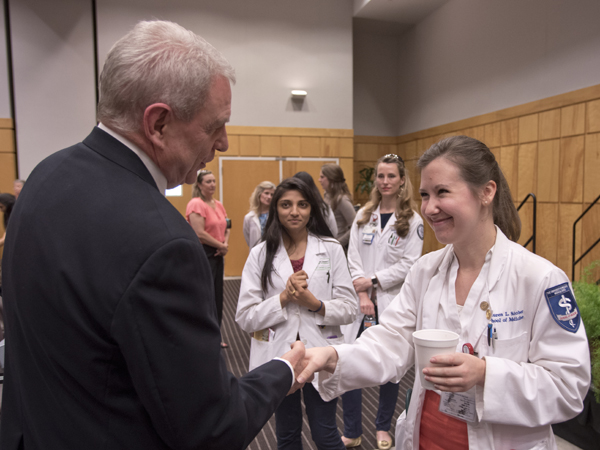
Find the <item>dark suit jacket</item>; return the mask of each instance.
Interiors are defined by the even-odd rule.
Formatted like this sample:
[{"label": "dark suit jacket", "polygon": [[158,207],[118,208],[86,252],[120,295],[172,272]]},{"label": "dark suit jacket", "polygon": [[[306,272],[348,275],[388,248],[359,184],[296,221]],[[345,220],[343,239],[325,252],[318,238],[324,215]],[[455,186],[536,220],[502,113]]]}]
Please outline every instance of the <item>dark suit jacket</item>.
[{"label": "dark suit jacket", "polygon": [[159,192],[152,178],[137,155],[97,127],[83,142],[49,156],[33,171],[13,211],[3,259],[3,289],[7,338],[5,382],[0,440],[1,450],[32,449],[128,449],[240,449],[246,446],[275,410],[291,386],[292,374],[284,362],[273,361],[239,379],[227,372],[219,347],[221,339],[216,314],[210,270],[200,242],[186,221]]}]

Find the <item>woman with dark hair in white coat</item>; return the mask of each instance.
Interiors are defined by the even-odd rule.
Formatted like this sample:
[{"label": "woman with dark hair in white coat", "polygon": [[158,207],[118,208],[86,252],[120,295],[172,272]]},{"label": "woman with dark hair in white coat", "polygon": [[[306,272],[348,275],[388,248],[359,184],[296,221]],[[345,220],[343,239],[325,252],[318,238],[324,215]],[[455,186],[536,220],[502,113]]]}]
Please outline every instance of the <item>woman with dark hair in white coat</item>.
[{"label": "woman with dark hair in white coat", "polygon": [[250,197],[250,210],[244,218],[243,225],[243,231],[244,237],[250,249],[254,247],[260,240],[263,234],[266,224],[268,218],[269,206],[276,186],[271,181],[263,181],[256,187]]},{"label": "woman with dark hair in white coat", "polygon": [[322,197],[311,175],[304,171],[302,171],[295,174],[293,178],[298,178],[305,182],[307,185],[313,192],[318,200],[321,211],[324,219],[334,238],[337,236],[338,231],[337,224],[334,213],[332,209]]},{"label": "woman with dark hair in white coat", "polygon": [[[360,302],[360,314],[352,325],[344,327],[345,341],[351,344],[364,329],[363,317],[371,318],[382,314],[399,291],[409,270],[421,255],[423,244],[423,220],[414,210],[413,191],[411,182],[402,159],[395,154],[388,154],[378,160],[375,166],[375,181],[370,200],[358,213],[351,228],[348,255],[348,260],[354,286],[358,294]],[[399,387],[397,383],[388,382],[380,387],[379,403],[376,419],[377,447],[381,450],[388,450],[393,445],[389,431],[398,396]],[[349,448],[361,445],[362,423],[362,398],[361,389],[357,389],[342,395],[344,418],[344,444]]]},{"label": "woman with dark hair in white coat", "polygon": [[[342,246],[333,238],[323,218],[318,198],[305,182],[294,177],[283,181],[276,189],[271,204],[263,241],[252,249],[244,267],[236,315],[236,321],[242,329],[251,334],[250,370],[288,351],[292,343],[300,338],[308,348],[343,342],[340,325],[350,323],[356,318],[357,302]],[[279,449],[301,449],[302,414],[301,399],[303,395],[312,436],[319,450],[344,450],[336,422],[337,398],[325,403],[318,394],[315,380],[285,399],[276,411],[276,432]]]},{"label": "woman with dark hair in white coat", "polygon": [[506,180],[493,154],[483,143],[465,136],[455,136],[436,143],[420,157],[422,213],[445,248],[425,255],[412,267],[401,290],[381,319],[381,324],[368,330],[353,344],[310,350],[306,372],[299,376],[300,383],[310,371],[321,369],[319,390],[325,399],[354,388],[400,379],[414,363],[413,331],[425,329],[450,330],[460,336],[455,353],[434,356],[428,361],[436,366],[423,368],[424,379],[434,385],[433,391],[424,387],[417,373],[409,408],[399,417],[396,429],[396,449],[557,449],[551,424],[568,420],[580,412],[590,383],[590,363],[588,343],[568,277],[562,270],[516,243],[522,227]]}]

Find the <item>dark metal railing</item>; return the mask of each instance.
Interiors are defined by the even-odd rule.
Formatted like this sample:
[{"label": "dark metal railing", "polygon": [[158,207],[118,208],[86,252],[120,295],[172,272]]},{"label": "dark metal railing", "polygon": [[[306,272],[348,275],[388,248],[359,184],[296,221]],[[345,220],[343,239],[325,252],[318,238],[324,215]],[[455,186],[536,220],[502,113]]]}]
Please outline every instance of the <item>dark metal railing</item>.
[{"label": "dark metal railing", "polygon": [[530,197],[533,199],[533,231],[531,237],[522,246],[527,247],[532,242],[532,251],[535,255],[536,251],[537,221],[537,200],[535,194],[529,193],[523,200],[517,208],[518,212],[521,209]]},{"label": "dark metal railing", "polygon": [[597,239],[579,258],[575,260],[576,248],[576,225],[586,214],[600,199],[600,194],[585,210],[575,221],[573,225],[572,257],[573,259],[572,268],[572,281],[576,280],[575,279],[575,266],[600,242],[600,238]]}]

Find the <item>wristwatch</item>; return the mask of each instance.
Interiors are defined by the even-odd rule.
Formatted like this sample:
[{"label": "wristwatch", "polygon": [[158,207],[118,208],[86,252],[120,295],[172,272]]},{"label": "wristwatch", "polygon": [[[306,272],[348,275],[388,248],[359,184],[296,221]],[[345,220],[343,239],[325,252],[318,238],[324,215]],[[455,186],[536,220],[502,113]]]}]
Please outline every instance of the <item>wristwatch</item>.
[{"label": "wristwatch", "polygon": [[377,286],[378,282],[378,280],[376,276],[375,275],[371,278],[372,284],[374,287]]}]

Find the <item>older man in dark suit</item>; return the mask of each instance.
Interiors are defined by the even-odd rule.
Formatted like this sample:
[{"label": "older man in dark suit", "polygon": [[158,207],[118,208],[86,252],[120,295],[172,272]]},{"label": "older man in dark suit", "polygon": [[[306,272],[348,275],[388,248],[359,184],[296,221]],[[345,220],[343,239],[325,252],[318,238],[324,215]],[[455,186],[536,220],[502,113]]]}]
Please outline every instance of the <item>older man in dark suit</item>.
[{"label": "older man in dark suit", "polygon": [[227,372],[220,351],[220,338],[209,266],[201,245],[188,223],[164,198],[164,189],[195,181],[197,171],[228,145],[225,127],[230,115],[232,68],[215,48],[198,36],[171,22],[141,22],[111,49],[103,69],[98,114],[99,124],[83,142],[49,156],[32,172],[12,216],[3,261],[3,282],[7,340],[5,384],[0,441],[2,450],[33,449],[243,449],[266,422],[293,384],[294,370],[304,357],[304,347],[299,343],[279,361],[272,361],[238,380]]}]

